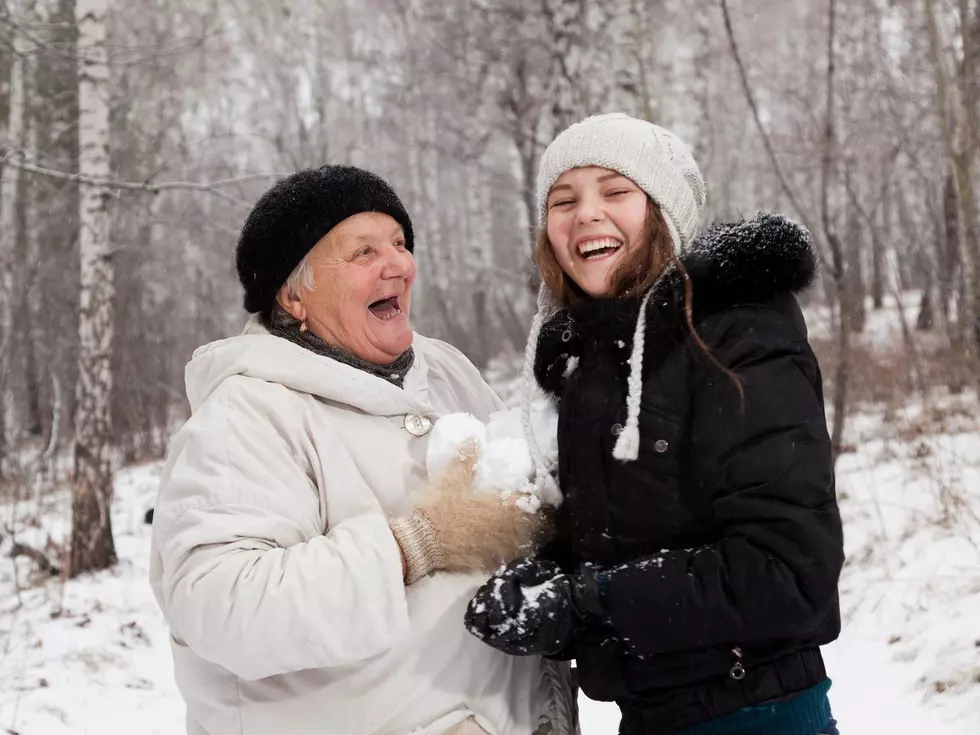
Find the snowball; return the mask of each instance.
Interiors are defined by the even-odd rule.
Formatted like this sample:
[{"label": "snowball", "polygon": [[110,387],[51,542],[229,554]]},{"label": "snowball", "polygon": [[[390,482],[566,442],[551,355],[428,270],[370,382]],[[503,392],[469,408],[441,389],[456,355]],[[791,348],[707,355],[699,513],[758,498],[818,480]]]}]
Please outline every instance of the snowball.
[{"label": "snowball", "polygon": [[429,436],[426,458],[426,469],[428,477],[435,478],[442,474],[455,458],[461,446],[468,440],[475,439],[480,458],[485,453],[487,438],[487,427],[480,420],[468,413],[451,413],[443,416],[434,423]]},{"label": "snowball", "polygon": [[477,463],[475,482],[477,490],[496,492],[503,490],[516,490],[525,485],[535,469],[526,443],[522,438],[508,438],[489,439]]},{"label": "snowball", "polygon": [[[513,408],[491,414],[486,425],[468,413],[456,413],[445,415],[436,421],[430,433],[426,459],[427,474],[431,478],[437,477],[449,465],[464,442],[471,439],[476,440],[479,454],[475,471],[474,486],[477,491],[499,493],[503,502],[515,502],[518,507],[529,513],[537,512],[542,503],[534,486],[535,466],[523,430],[521,408]],[[531,426],[539,447],[549,464],[556,464],[558,456],[557,435],[558,410],[550,399],[534,402],[531,412]]]},{"label": "snowball", "polygon": [[[558,413],[553,400],[547,399],[534,402],[531,407],[531,426],[539,448],[545,457],[552,462],[557,461],[558,453],[557,433]],[[491,442],[503,438],[519,439],[524,442],[524,434],[521,409],[516,407],[491,414],[488,421],[488,437]]]}]

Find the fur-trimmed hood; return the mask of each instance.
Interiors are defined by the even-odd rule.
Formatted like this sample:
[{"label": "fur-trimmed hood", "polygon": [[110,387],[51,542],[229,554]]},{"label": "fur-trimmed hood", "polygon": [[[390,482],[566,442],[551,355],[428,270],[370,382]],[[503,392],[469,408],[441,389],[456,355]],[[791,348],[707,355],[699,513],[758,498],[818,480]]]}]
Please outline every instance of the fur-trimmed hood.
[{"label": "fur-trimmed hood", "polygon": [[707,301],[723,307],[746,303],[765,303],[782,294],[802,292],[814,282],[817,270],[816,252],[811,235],[802,225],[782,215],[771,213],[761,213],[749,220],[726,223],[716,223],[703,230],[680,259],[692,280],[696,301]]},{"label": "fur-trimmed hood", "polygon": [[[531,369],[538,385],[548,393],[558,394],[570,358],[584,350],[623,349],[633,353],[626,365],[629,384],[628,424],[617,443],[616,457],[629,462],[635,455],[635,422],[642,388],[644,344],[650,334],[683,336],[686,271],[692,286],[692,309],[695,322],[712,313],[739,305],[768,303],[782,295],[799,293],[812,285],[817,273],[817,256],[811,235],[802,225],[783,215],[763,212],[748,220],[714,223],[703,230],[680,256],[683,271],[674,264],[640,300],[632,298],[590,300],[551,314],[541,313],[535,318],[542,321],[532,332],[535,338],[528,344],[526,369]],[[543,311],[552,300],[545,292],[538,300]]]}]

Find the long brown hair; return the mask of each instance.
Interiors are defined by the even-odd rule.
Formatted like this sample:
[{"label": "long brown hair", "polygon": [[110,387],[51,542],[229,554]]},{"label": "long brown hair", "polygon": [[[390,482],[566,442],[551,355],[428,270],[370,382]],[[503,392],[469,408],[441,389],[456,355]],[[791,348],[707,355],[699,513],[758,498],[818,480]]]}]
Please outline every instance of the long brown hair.
[{"label": "long brown hair", "polygon": [[[683,310],[688,335],[709,362],[731,380],[737,389],[744,410],[744,391],[739,377],[719,361],[698,333],[693,323],[693,286],[689,275],[677,252],[660,208],[648,195],[646,216],[637,248],[628,253],[612,274],[612,298],[633,298],[640,300],[657,282],[671,265],[684,281],[684,303]],[[547,219],[537,231],[535,246],[535,259],[543,284],[562,307],[567,308],[590,297],[564,273],[556,258],[547,233]]]}]

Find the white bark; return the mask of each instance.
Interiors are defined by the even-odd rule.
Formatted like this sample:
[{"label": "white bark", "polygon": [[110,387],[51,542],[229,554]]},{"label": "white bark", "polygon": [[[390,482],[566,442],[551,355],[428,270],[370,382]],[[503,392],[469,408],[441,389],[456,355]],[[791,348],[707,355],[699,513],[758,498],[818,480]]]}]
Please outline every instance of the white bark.
[{"label": "white bark", "polygon": [[549,23],[552,59],[552,114],[557,131],[563,130],[583,116],[586,111],[581,100],[586,90],[582,79],[584,45],[587,5],[581,0],[552,0],[543,4]]},{"label": "white bark", "polygon": [[[111,353],[114,330],[114,286],[109,237],[108,188],[97,183],[80,183],[79,239],[81,286],[79,321],[79,368],[75,422],[75,465],[71,562],[71,575],[109,566],[115,561],[109,511],[112,478],[110,461],[111,439],[110,399],[112,390]],[[106,17],[109,0],[76,0],[75,12],[78,29],[79,115],[79,172],[96,180],[107,179],[110,172],[109,145],[109,72],[106,42]]]}]

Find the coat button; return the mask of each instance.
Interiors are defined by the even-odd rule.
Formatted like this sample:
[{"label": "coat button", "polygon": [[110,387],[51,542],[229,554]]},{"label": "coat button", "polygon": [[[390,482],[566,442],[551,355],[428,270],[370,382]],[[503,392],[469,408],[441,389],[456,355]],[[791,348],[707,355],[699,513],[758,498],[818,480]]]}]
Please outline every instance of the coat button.
[{"label": "coat button", "polygon": [[416,437],[420,437],[426,434],[430,429],[432,425],[431,420],[424,416],[417,414],[410,414],[405,416],[404,427],[410,434]]},{"label": "coat button", "polygon": [[658,453],[664,453],[668,451],[669,445],[667,441],[663,439],[655,441],[654,450]]},{"label": "coat button", "polygon": [[611,434],[614,436],[618,436],[622,433],[623,429],[622,425],[616,422],[611,428]]},{"label": "coat button", "polygon": [[563,331],[561,336],[562,342],[566,343],[570,341],[573,337],[573,333],[570,328]]}]

